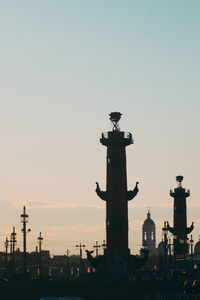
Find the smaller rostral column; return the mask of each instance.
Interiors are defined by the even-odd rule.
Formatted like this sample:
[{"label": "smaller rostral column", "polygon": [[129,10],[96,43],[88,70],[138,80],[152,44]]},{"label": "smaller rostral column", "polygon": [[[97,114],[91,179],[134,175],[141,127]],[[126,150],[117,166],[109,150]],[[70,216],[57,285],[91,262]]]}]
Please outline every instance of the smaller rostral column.
[{"label": "smaller rostral column", "polygon": [[174,216],[173,220],[174,226],[170,227],[168,221],[167,223],[167,227],[170,232],[174,235],[174,258],[185,259],[186,255],[188,255],[189,251],[188,240],[187,235],[192,232],[192,231],[194,227],[192,222],[191,226],[187,228],[187,217],[186,198],[190,196],[190,190],[186,190],[186,189],[182,187],[182,184],[183,176],[178,176],[177,175],[176,180],[178,183],[178,187],[173,190],[170,190],[170,196],[174,198]]},{"label": "smaller rostral column", "polygon": [[128,247],[128,201],[134,198],[138,192],[138,181],[134,190],[127,191],[127,182],[126,159],[126,146],[133,144],[132,134],[120,131],[119,122],[122,114],[119,112],[113,112],[109,115],[113,126],[112,131],[104,133],[103,132],[100,140],[101,144],[107,147],[107,157],[106,162],[107,170],[106,191],[101,191],[98,183],[97,183],[96,193],[101,199],[106,201],[106,240],[107,248],[104,253],[111,254],[117,254],[123,256],[129,255],[130,251]]}]

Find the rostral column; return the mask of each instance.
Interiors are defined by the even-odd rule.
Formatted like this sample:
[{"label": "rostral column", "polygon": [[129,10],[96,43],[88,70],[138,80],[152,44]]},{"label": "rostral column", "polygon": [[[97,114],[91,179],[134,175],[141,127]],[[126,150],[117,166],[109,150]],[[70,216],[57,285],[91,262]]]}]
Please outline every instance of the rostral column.
[{"label": "rostral column", "polygon": [[127,181],[126,158],[126,146],[133,144],[132,134],[120,131],[119,122],[122,114],[119,112],[113,112],[109,114],[113,127],[111,131],[102,134],[100,140],[101,144],[107,147],[107,170],[106,191],[101,191],[98,183],[97,182],[96,192],[99,197],[106,202],[106,240],[107,248],[104,252],[109,255],[116,254],[122,256],[126,256],[130,254],[130,251],[128,245],[128,202],[134,198],[138,192],[138,182],[133,190],[127,191]]}]

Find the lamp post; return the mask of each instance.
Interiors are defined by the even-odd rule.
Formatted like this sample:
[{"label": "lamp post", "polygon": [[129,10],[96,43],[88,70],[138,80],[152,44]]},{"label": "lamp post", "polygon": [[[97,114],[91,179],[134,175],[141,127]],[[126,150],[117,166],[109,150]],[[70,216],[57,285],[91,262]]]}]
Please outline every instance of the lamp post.
[{"label": "lamp post", "polygon": [[101,245],[103,249],[104,250],[105,250],[107,245],[106,244],[105,240],[103,240],[103,244]]},{"label": "lamp post", "polygon": [[95,248],[96,252],[96,258],[98,256],[98,252],[100,247],[101,247],[98,243],[98,241],[96,241],[96,244],[92,247]]},{"label": "lamp post", "polygon": [[10,259],[9,266],[9,273],[13,272],[12,271],[12,258],[13,260],[12,255],[12,243],[11,234],[10,236],[10,241],[9,239],[10,247],[10,251],[9,255]]},{"label": "lamp post", "polygon": [[168,231],[167,227],[167,223],[168,222],[164,221],[164,227],[162,229],[164,236],[164,242],[165,246],[164,250],[165,262],[165,272],[167,272],[168,266],[167,255],[168,257],[168,242],[167,235]]},{"label": "lamp post", "polygon": [[171,243],[171,239],[169,237],[169,242],[168,246],[170,259],[171,259],[171,248],[172,244]]},{"label": "lamp post", "polygon": [[70,252],[68,248],[66,251],[67,255],[67,278],[71,277],[70,276],[70,272],[69,263],[69,256]]},{"label": "lamp post", "polygon": [[29,228],[27,232],[26,225],[28,222],[28,214],[26,212],[26,208],[24,205],[23,209],[23,213],[21,215],[21,222],[23,225],[23,227],[21,231],[23,232],[23,251],[24,267],[24,278],[26,278],[27,274],[27,259],[26,242],[26,234],[32,230],[30,229]]},{"label": "lamp post", "polygon": [[12,263],[12,273],[14,277],[15,274],[15,252],[16,236],[15,227],[13,227],[13,232],[12,232],[10,237],[11,243]]},{"label": "lamp post", "polygon": [[193,247],[194,243],[193,236],[191,235],[190,239],[189,243],[190,241],[191,255],[192,267],[192,271],[194,266],[193,261]]},{"label": "lamp post", "polygon": [[105,252],[105,248],[106,250],[107,245],[105,241],[106,240],[103,240],[103,244],[101,245],[103,250],[103,255]]},{"label": "lamp post", "polygon": [[86,248],[84,247],[86,246],[80,243],[79,245],[75,245],[77,246],[75,247],[80,249],[80,269],[82,272],[82,248]]},{"label": "lamp post", "polygon": [[38,238],[39,250],[39,279],[41,279],[41,250],[42,252],[41,247],[43,241],[43,237],[41,235],[41,231]]},{"label": "lamp post", "polygon": [[6,240],[4,244],[5,244],[5,276],[7,276],[8,272],[7,267],[8,269],[8,250],[9,242],[7,237],[6,236]]}]

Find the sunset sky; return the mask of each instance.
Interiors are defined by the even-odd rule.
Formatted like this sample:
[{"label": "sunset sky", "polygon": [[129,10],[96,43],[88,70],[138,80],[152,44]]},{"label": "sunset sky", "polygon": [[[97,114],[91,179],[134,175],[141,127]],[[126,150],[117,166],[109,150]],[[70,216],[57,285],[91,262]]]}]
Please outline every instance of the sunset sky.
[{"label": "sunset sky", "polygon": [[90,250],[96,241],[102,242],[105,237],[105,203],[95,195],[95,182],[99,181],[101,187],[105,190],[106,174],[106,148],[99,143],[100,132],[111,130],[108,114],[112,111],[119,111],[123,114],[120,124],[122,130],[132,132],[135,143],[127,148],[128,188],[133,189],[136,181],[140,182],[138,196],[129,203],[129,242],[132,253],[138,253],[141,246],[142,225],[149,207],[157,229],[156,235],[157,243],[161,241],[163,221],[168,220],[172,226],[173,200],[169,195],[170,188],[176,187],[175,176],[184,175],[183,186],[191,190],[191,196],[187,199],[188,215],[188,226],[194,221],[193,238],[198,241],[200,230],[199,174],[200,170],[200,81],[200,0],[174,0],[163,1],[157,0],[58,0],[9,0],[0,2],[0,143],[0,251],[4,251],[4,240],[10,235],[13,226],[16,226],[18,247],[22,248],[22,239],[20,215],[25,204],[27,209],[31,231],[28,236],[28,251],[34,251],[37,244],[37,238],[41,230],[44,240],[43,249],[49,249],[52,254],[64,254],[67,249],[77,254],[76,244],[83,241]]}]

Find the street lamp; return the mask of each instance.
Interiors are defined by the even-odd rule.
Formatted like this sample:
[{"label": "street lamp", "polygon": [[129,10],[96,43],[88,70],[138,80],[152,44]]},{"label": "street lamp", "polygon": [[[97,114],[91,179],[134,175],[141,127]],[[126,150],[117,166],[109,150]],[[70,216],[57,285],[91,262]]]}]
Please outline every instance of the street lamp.
[{"label": "street lamp", "polygon": [[70,276],[70,269],[69,264],[70,266],[69,261],[69,256],[70,252],[68,248],[66,251],[67,255],[67,278],[71,277]]},{"label": "street lamp", "polygon": [[10,236],[11,244],[12,261],[12,271],[14,277],[15,274],[15,252],[16,236],[15,227],[13,227],[13,231]]},{"label": "street lamp", "polygon": [[39,250],[39,277],[41,280],[41,250],[42,252],[41,247],[43,241],[43,237],[41,235],[41,231],[38,238]]},{"label": "street lamp", "polygon": [[26,225],[28,222],[28,214],[26,212],[26,208],[24,205],[23,209],[23,213],[21,215],[21,222],[23,225],[23,227],[21,231],[23,232],[23,249],[24,265],[24,278],[26,278],[27,274],[27,260],[26,243],[26,234],[32,230],[30,229],[26,230]]},{"label": "street lamp", "polygon": [[103,244],[101,245],[104,251],[106,249],[107,245],[105,241],[106,240],[103,240]]},{"label": "street lamp", "polygon": [[80,268],[82,271],[82,248],[86,248],[84,247],[86,246],[80,243],[79,245],[75,245],[77,246],[75,247],[80,249]]},{"label": "street lamp", "polygon": [[168,232],[167,223],[168,222],[164,221],[164,227],[162,229],[164,236],[164,242],[165,246],[164,250],[165,258],[165,271],[167,271],[167,263],[168,247],[168,241],[167,236]]},{"label": "street lamp", "polygon": [[98,251],[101,246],[98,244],[98,241],[96,241],[96,244],[92,247],[95,248],[96,252],[96,258],[98,255]]},{"label": "street lamp", "polygon": [[192,234],[191,237],[189,241],[191,249],[191,253],[192,265],[192,270],[193,268],[193,250],[194,242]]},{"label": "street lamp", "polygon": [[7,271],[8,263],[8,250],[9,242],[7,237],[6,236],[6,240],[4,244],[5,246],[5,276],[7,276],[8,270]]}]

